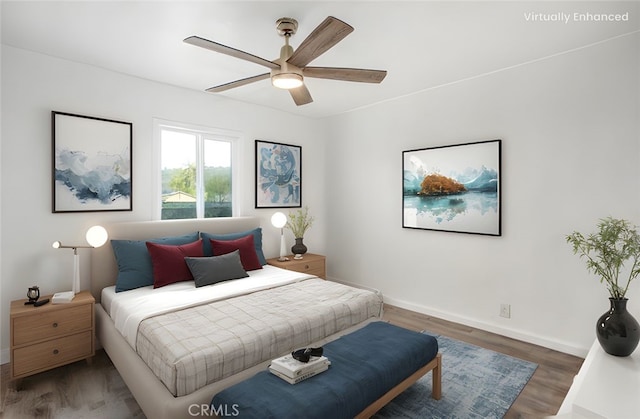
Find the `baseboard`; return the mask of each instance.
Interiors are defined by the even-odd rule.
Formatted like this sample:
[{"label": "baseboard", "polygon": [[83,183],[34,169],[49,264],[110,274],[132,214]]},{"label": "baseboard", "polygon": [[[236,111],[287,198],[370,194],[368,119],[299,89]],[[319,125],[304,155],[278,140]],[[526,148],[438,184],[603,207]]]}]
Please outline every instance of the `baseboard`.
[{"label": "baseboard", "polygon": [[384,295],[384,303],[405,309],[432,316],[445,320],[465,325],[529,343],[541,346],[561,352],[584,358],[588,352],[589,348],[585,348],[572,345],[521,331],[479,321],[452,313],[439,310],[398,299]]},{"label": "baseboard", "polygon": [[[498,325],[482,322],[452,313],[409,302],[384,295],[384,302],[388,304],[427,315],[433,316],[445,320],[465,325],[529,343],[541,346],[558,351],[583,358],[587,355],[589,348],[580,347],[513,329],[503,327]],[[347,285],[370,290],[379,293],[379,290],[359,284],[352,283],[331,277],[327,277],[329,280]]]}]

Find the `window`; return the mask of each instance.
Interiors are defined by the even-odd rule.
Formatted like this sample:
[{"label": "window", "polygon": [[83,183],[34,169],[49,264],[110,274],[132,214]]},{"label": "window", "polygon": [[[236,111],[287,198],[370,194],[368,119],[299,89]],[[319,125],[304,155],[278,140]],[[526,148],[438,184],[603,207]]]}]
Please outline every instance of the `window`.
[{"label": "window", "polygon": [[234,215],[234,180],[235,156],[239,138],[237,134],[214,129],[160,121],[156,121],[156,136],[160,142],[161,219],[211,218],[216,217],[230,217]]}]

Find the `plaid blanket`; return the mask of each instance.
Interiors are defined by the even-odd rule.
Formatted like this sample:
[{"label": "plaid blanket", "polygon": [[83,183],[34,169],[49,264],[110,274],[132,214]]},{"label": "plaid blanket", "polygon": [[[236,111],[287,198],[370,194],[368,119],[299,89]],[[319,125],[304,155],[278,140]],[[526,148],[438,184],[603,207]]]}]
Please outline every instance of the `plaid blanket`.
[{"label": "plaid blanket", "polygon": [[303,347],[362,322],[382,315],[382,297],[376,293],[316,278],[152,317],[140,322],[136,347],[137,352],[173,395],[180,396],[188,394],[206,385],[230,376],[260,363],[277,357],[295,348]]}]

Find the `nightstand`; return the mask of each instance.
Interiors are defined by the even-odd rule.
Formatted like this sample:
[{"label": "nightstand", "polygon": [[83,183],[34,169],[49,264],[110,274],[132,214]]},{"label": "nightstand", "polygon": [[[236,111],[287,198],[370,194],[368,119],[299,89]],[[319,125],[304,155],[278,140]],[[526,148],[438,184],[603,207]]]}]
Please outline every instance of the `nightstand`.
[{"label": "nightstand", "polygon": [[267,263],[274,266],[284,269],[315,275],[324,279],[326,276],[326,257],[321,255],[307,253],[303,255],[303,259],[295,260],[292,255],[286,256],[290,259],[287,261],[278,261],[278,258],[267,259]]},{"label": "nightstand", "polygon": [[[10,315],[11,350],[11,378],[15,379],[24,377],[77,361],[91,358],[95,352],[95,343],[94,330],[95,326],[94,309],[95,300],[87,290],[77,294],[70,303],[54,305],[50,302],[42,306],[24,305],[25,299],[11,302]],[[51,300],[52,296],[45,296],[41,299],[47,298]]]}]

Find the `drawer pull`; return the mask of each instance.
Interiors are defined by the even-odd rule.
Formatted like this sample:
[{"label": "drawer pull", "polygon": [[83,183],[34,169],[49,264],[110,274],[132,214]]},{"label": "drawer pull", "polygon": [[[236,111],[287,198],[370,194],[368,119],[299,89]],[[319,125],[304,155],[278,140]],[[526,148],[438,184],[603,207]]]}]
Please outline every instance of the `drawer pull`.
[{"label": "drawer pull", "polygon": [[56,355],[60,352],[59,351],[58,349],[54,349],[53,352],[54,355]]},{"label": "drawer pull", "polygon": [[58,327],[58,323],[56,322],[55,321],[52,325],[53,328],[57,328]]},{"label": "drawer pull", "polygon": [[309,264],[305,265],[305,269],[309,269],[309,265],[307,265]]}]

